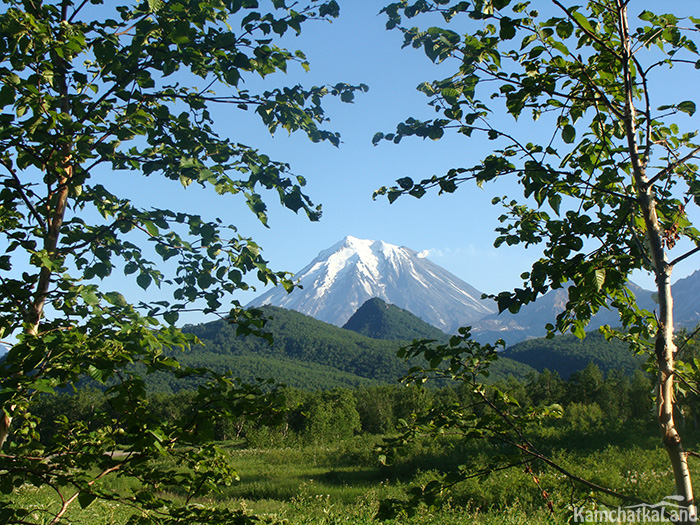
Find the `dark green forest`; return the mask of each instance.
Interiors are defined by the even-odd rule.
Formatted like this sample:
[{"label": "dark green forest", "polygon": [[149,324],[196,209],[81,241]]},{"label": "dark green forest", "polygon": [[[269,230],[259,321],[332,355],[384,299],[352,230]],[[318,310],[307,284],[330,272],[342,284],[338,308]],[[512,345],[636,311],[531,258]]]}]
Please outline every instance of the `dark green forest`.
[{"label": "dark green forest", "polygon": [[[197,429],[215,440],[239,440],[243,447],[259,447],[330,444],[361,434],[391,434],[399,425],[433,409],[467,403],[469,393],[460,387],[424,388],[394,384],[316,390],[282,387],[269,393],[270,403],[268,411],[250,417],[242,416],[235,422],[223,419]],[[556,428],[581,432],[604,428],[621,428],[631,425],[647,425],[650,419],[652,379],[638,369],[631,376],[615,369],[605,374],[595,363],[573,373],[566,382],[557,372],[531,373],[528,380],[520,381],[511,376],[494,382],[493,387],[508,393],[523,407],[540,407],[558,404],[563,407],[563,415],[550,423]],[[40,419],[39,429],[45,440],[55,435],[55,419],[64,416],[73,422],[81,421],[90,427],[96,428],[116,415],[98,390],[84,389],[75,394],[67,393],[42,397],[33,411]],[[174,421],[188,418],[192,405],[194,390],[183,389],[174,394],[154,393],[148,399],[147,417],[160,421]],[[691,398],[683,405],[687,425],[697,426],[697,399]]]},{"label": "dark green forest", "polygon": [[375,297],[365,302],[346,323],[343,328],[350,330],[374,339],[395,340],[431,339],[441,342],[445,341],[448,336],[435,327],[425,322],[410,312]]},{"label": "dark green forest", "polygon": [[[423,329],[424,321],[396,307],[390,311],[397,314],[385,317],[388,328],[381,333],[391,335],[385,339],[376,339],[322,322],[300,313],[275,307],[266,306],[262,309],[267,319],[265,330],[272,334],[273,344],[257,336],[237,336],[236,325],[223,320],[205,324],[185,326],[185,331],[196,335],[203,344],[194,346],[178,357],[187,366],[206,366],[218,371],[230,370],[243,380],[273,377],[280,383],[312,390],[342,387],[354,387],[396,383],[409,368],[408,364],[396,356],[398,349],[417,335],[434,336],[444,340],[449,337],[435,329],[429,332]],[[502,359],[494,366],[493,377],[506,377],[510,375],[523,379],[535,369],[508,359]],[[149,378],[151,385],[158,381],[160,391],[173,391],[180,388],[177,382],[167,382],[165,375]]]},{"label": "dark green forest", "polygon": [[[449,337],[436,330],[425,330],[425,323],[405,310],[375,300],[367,303],[355,317],[356,326],[374,326],[374,333],[387,339],[376,339],[325,323],[294,311],[269,306],[262,308],[273,343],[256,336],[238,336],[235,324],[222,320],[206,324],[186,326],[185,330],[197,336],[201,343],[191,347],[178,357],[184,366],[206,367],[219,372],[232,371],[245,382],[257,383],[271,396],[269,410],[254,418],[242,417],[235,424],[224,418],[208,430],[216,440],[242,440],[248,446],[271,446],[283,443],[326,443],[364,433],[379,434],[391,433],[398,425],[432,409],[466,402],[466,386],[437,381],[432,389],[401,385],[399,381],[413,364],[397,357],[397,350],[408,343],[408,335],[434,335],[437,342],[445,342]],[[599,332],[592,332],[582,340],[569,335],[523,341],[501,352],[482,381],[513,396],[522,407],[563,406],[563,416],[557,425],[580,430],[650,421],[652,380],[643,370],[643,361],[618,340],[607,341]],[[200,381],[156,373],[146,375],[150,416],[158,420],[184,418]],[[51,422],[58,413],[68,414],[70,420],[80,420],[99,426],[98,414],[109,415],[110,409],[96,389],[43,397],[38,411],[46,437],[51,434]],[[685,401],[683,416],[696,425],[695,397],[690,393]]]},{"label": "dark green forest", "polygon": [[631,352],[628,345],[618,339],[607,339],[599,331],[588,332],[584,340],[570,334],[555,337],[551,339],[543,338],[532,339],[520,342],[504,350],[503,356],[530,366],[539,371],[546,369],[555,370],[564,378],[568,378],[573,373],[586,367],[589,363],[593,363],[606,372],[617,370],[630,375],[642,365],[644,358]]}]

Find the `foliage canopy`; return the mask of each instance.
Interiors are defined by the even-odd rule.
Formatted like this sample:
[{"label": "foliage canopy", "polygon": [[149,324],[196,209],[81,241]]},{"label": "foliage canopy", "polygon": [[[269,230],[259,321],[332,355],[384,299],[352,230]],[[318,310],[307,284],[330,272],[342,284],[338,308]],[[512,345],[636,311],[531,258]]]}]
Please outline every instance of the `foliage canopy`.
[{"label": "foliage canopy", "polygon": [[[247,518],[234,512],[191,505],[194,498],[235,480],[237,474],[203,432],[192,431],[215,418],[271,411],[279,400],[258,386],[240,385],[229,377],[183,368],[164,350],[188,346],[197,340],[173,327],[183,310],[199,309],[208,314],[223,310],[233,290],[249,288],[249,274],[260,282],[293,286],[286,273],[269,270],[255,243],[218,219],[175,210],[139,207],[115,189],[119,173],[128,170],[186,186],[196,183],[226,198],[238,194],[264,225],[267,221],[263,192],[273,192],[283,206],[317,221],[321,211],[303,192],[304,178],[293,174],[289,165],[272,159],[248,144],[218,134],[215,116],[248,110],[255,113],[272,134],[279,129],[302,132],[315,142],[339,143],[338,134],[326,130],[322,99],[329,94],[349,103],[365,86],[290,86],[256,92],[246,88],[245,79],[267,76],[293,65],[309,68],[303,52],[287,50],[274,42],[287,33],[299,33],[304,22],[336,18],[340,9],[335,0],[294,3],[278,0],[262,6],[255,0],[145,0],[121,5],[100,0],[5,0],[0,17],[0,167],[0,333],[12,346],[2,364],[0,446],[12,432],[0,460],[0,489],[7,494],[23,483],[54,486],[58,504],[48,520],[56,524],[75,503],[85,508],[96,498],[122,499],[137,510],[134,522],[244,522]],[[29,405],[38,393],[76,387],[85,375],[104,385],[112,417],[98,430],[59,417],[55,438],[47,445],[39,440]],[[209,380],[192,400],[195,416],[166,424],[151,415],[139,369],[203,375]],[[172,298],[131,305],[119,292],[106,289],[99,282],[120,268],[144,289],[164,288]],[[102,489],[99,480],[109,474],[135,476],[142,485],[122,496]],[[261,322],[233,301],[230,311],[243,333],[258,332]],[[0,520],[27,523],[38,517],[29,509],[2,503]],[[173,506],[162,496],[169,485],[187,493],[185,505]],[[162,466],[165,457],[173,458],[172,468]]]},{"label": "foliage canopy", "polygon": [[[550,290],[568,286],[568,304],[549,331],[570,330],[582,338],[587,321],[601,308],[616,308],[627,333],[623,337],[637,350],[653,354],[657,367],[657,416],[675,476],[677,494],[681,495],[692,515],[695,509],[687,462],[673,418],[676,347],[673,337],[673,312],[670,279],[675,264],[700,251],[700,232],[692,225],[692,211],[700,202],[700,180],[695,162],[700,152],[696,129],[684,129],[697,105],[667,81],[672,68],[700,68],[696,35],[700,28],[700,19],[641,11],[634,19],[627,14],[636,4],[627,0],[590,1],[578,6],[557,0],[536,3],[505,0],[450,1],[403,0],[384,7],[388,28],[402,31],[405,45],[423,49],[430,61],[454,65],[450,76],[418,86],[438,115],[431,120],[406,119],[392,134],[377,133],[373,139],[397,142],[410,135],[437,140],[450,130],[468,137],[482,133],[494,142],[494,151],[471,167],[460,167],[417,181],[405,176],[393,187],[378,190],[392,201],[405,194],[421,198],[430,189],[450,194],[468,180],[480,185],[502,178],[517,178],[524,198],[496,198],[493,203],[505,206],[495,245],[542,246],[542,256],[523,277],[523,287],[496,295],[499,309],[513,312]],[[639,309],[629,287],[629,275],[639,269],[654,274],[659,302],[656,312]],[[490,118],[498,106],[517,124],[499,128]],[[410,19],[442,20],[444,27],[410,26]]]}]

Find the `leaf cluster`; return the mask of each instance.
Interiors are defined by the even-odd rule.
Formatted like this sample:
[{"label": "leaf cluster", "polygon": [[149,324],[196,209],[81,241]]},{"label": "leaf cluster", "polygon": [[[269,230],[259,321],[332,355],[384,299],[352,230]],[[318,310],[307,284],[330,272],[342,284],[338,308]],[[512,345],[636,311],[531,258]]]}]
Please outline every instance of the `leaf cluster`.
[{"label": "leaf cluster", "polygon": [[[376,133],[374,144],[387,140],[397,143],[410,136],[439,140],[447,131],[470,137],[478,133],[495,142],[493,151],[471,167],[460,167],[416,181],[411,175],[400,178],[393,187],[381,187],[374,196],[386,195],[391,203],[404,194],[420,198],[429,191],[452,193],[468,181],[480,185],[501,179],[518,179],[524,199],[496,198],[493,204],[505,207],[494,245],[542,246],[543,255],[524,276],[523,288],[496,296],[500,311],[515,311],[551,289],[569,286],[568,310],[558,318],[556,329],[583,336],[585,325],[600,308],[610,303],[621,311],[624,322],[643,338],[653,330],[657,320],[636,306],[626,285],[631,272],[659,267],[659,250],[677,251],[668,258],[669,268],[699,250],[700,238],[688,215],[697,187],[697,131],[682,131],[683,114],[694,115],[695,103],[674,92],[656,93],[649,86],[673,67],[700,65],[695,37],[699,20],[643,11],[633,26],[628,26],[626,5],[609,2],[591,2],[569,7],[555,0],[545,16],[530,2],[476,0],[472,2],[407,0],[384,7],[388,28],[402,32],[405,45],[422,49],[432,62],[452,64],[452,75],[419,86],[438,116],[430,120],[406,119],[391,133]],[[490,118],[502,111],[517,123],[512,127],[497,128]],[[444,17],[444,27],[409,25],[412,21],[433,20],[436,13]],[[658,224],[643,214],[653,200]],[[681,248],[680,239],[688,240],[691,248]],[[659,236],[656,246],[645,239]],[[531,124],[521,123],[529,113]]]},{"label": "leaf cluster", "polygon": [[[195,499],[236,479],[235,471],[207,440],[213,420],[269,412],[273,399],[266,387],[242,385],[227,375],[182,366],[174,352],[198,343],[196,337],[174,327],[183,311],[198,311],[234,318],[242,335],[263,334],[264,322],[256,312],[244,312],[230,294],[258,282],[294,288],[287,272],[271,271],[254,241],[238,234],[236,227],[200,214],[136,204],[119,189],[123,173],[131,171],[188,189],[193,183],[223,198],[238,199],[267,227],[268,194],[288,209],[318,221],[321,211],[304,192],[305,179],[246,142],[245,137],[223,136],[219,121],[249,110],[268,131],[300,132],[314,142],[340,143],[338,134],[328,129],[322,101],[329,96],[348,102],[368,87],[345,84],[249,89],[247,81],[286,72],[290,66],[310,67],[303,52],[283,48],[280,37],[301,32],[303,24],[339,16],[336,0],[274,1],[264,5],[255,0],[145,0],[125,5],[100,1],[4,1],[0,18],[0,336],[13,342],[1,365],[0,401],[4,418],[13,421],[0,465],[5,493],[25,483],[53,487],[59,504],[51,520],[62,521],[72,505],[88,506],[94,499],[117,500],[140,510],[131,521],[142,523],[251,522],[247,515],[193,504]],[[31,401],[41,394],[83,387],[88,380],[99,384],[110,409],[94,416],[103,423],[97,428],[61,417],[55,440],[47,447],[38,440]],[[190,376],[199,387],[190,419],[166,423],[149,414],[144,375]],[[136,305],[103,282],[119,271],[149,293]],[[139,480],[139,487],[126,497],[108,493],[99,480],[120,475]],[[28,523],[35,518],[30,509],[9,503],[2,507],[2,520]],[[186,492],[185,503],[178,507],[164,495],[176,489]],[[0,431],[0,447],[8,436]]]}]

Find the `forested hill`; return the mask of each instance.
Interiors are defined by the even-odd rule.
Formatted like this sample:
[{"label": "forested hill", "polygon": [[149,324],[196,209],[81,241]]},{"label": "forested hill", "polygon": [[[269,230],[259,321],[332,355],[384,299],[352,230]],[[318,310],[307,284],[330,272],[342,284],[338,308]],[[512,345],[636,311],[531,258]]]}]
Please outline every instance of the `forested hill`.
[{"label": "forested hill", "polygon": [[194,347],[187,356],[199,362],[205,355],[209,365],[218,368],[229,368],[244,379],[256,377],[272,377],[289,385],[312,389],[395,382],[408,368],[396,355],[398,343],[372,339],[317,320],[297,312],[276,307],[267,306],[262,308],[269,320],[265,327],[273,336],[273,344],[269,345],[264,339],[252,336],[240,337],[236,336],[235,326],[225,321],[217,321],[205,324],[185,327],[185,331],[193,333],[199,337],[205,347]]},{"label": "forested hill", "polygon": [[643,358],[632,353],[626,344],[618,340],[607,341],[600,332],[589,332],[583,341],[572,335],[558,336],[552,339],[541,338],[524,341],[510,347],[502,355],[530,366],[541,372],[545,368],[551,371],[557,371],[562,378],[567,379],[573,372],[584,369],[589,363],[594,363],[602,370],[606,372],[610,370],[621,370],[631,375],[642,364]]},{"label": "forested hill", "polygon": [[343,327],[344,328],[375,339],[396,340],[431,339],[441,342],[447,341],[448,336],[437,328],[429,324],[407,310],[395,306],[375,297],[365,302],[350,318]]},{"label": "forested hill", "polygon": [[[245,381],[257,378],[273,378],[278,382],[310,390],[378,384],[394,383],[408,370],[408,365],[396,356],[397,349],[406,341],[373,339],[317,320],[297,312],[276,307],[267,306],[262,309],[270,319],[266,327],[273,335],[273,345],[258,337],[236,337],[234,326],[224,321],[217,321],[200,325],[188,325],[184,330],[198,336],[205,345],[193,347],[180,357],[183,364],[191,366],[207,366],[219,371],[231,370]],[[534,369],[505,359],[494,367],[491,379],[513,375],[523,380]],[[167,385],[161,385],[161,389],[167,389]]]},{"label": "forested hill", "polygon": [[[261,378],[273,378],[278,382],[309,390],[366,386],[395,383],[408,370],[408,365],[396,356],[397,349],[418,334],[412,330],[416,320],[405,316],[402,310],[382,302],[370,305],[369,312],[388,325],[376,324],[367,332],[397,340],[373,338],[323,322],[294,311],[268,306],[261,308],[269,319],[266,329],[273,335],[274,344],[270,345],[260,337],[236,337],[235,326],[223,321],[187,326],[185,330],[198,336],[204,345],[191,348],[179,358],[184,365],[205,366],[221,372],[229,370],[245,381]],[[557,372],[564,378],[594,362],[602,371],[621,370],[630,374],[641,365],[642,358],[631,354],[627,346],[618,341],[606,341],[600,333],[592,332],[582,341],[571,335],[523,341],[505,350],[493,366],[489,381],[495,381],[511,375],[524,380],[529,374],[546,369]],[[183,384],[159,384],[155,388],[167,391],[182,388]],[[159,377],[150,377],[150,383],[157,382]]]}]

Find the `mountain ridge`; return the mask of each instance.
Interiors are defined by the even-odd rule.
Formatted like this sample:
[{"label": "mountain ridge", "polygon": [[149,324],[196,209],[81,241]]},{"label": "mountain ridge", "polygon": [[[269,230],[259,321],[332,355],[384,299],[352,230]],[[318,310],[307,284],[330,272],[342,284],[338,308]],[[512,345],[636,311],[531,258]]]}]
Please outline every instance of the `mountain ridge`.
[{"label": "mountain ridge", "polygon": [[446,332],[452,332],[465,323],[470,323],[496,311],[494,301],[481,299],[482,293],[475,288],[409,248],[396,246],[383,241],[365,240],[347,235],[342,241],[323,251],[295,276],[302,288],[293,290],[289,295],[281,288],[271,289],[249,303],[249,307],[272,305],[298,311],[329,323],[341,326],[369,299],[376,297],[407,310],[432,325]]},{"label": "mountain ridge", "polygon": [[[568,300],[568,287],[551,290],[532,303],[522,306],[518,313],[514,314],[507,311],[486,316],[474,324],[472,333],[475,340],[484,343],[491,343],[500,338],[504,338],[508,344],[513,344],[530,339],[544,337],[546,333],[545,324],[550,323],[554,324],[558,314],[563,311]],[[620,326],[620,321],[616,310],[601,308],[585,329],[589,330],[596,329],[603,325]],[[629,283],[630,290],[634,293],[640,307],[652,311],[656,304],[653,297],[653,292],[644,289],[633,283]]]},{"label": "mountain ridge", "polygon": [[[206,366],[218,372],[232,370],[245,381],[261,378],[274,377],[276,381],[291,386],[311,390],[343,387],[347,388],[394,383],[408,371],[410,365],[395,354],[406,341],[374,339],[318,320],[295,311],[266,305],[262,310],[268,321],[264,329],[273,335],[273,344],[269,345],[264,339],[253,336],[237,336],[235,324],[220,320],[197,325],[188,325],[182,329],[197,336],[203,344],[189,349],[177,358],[183,365],[193,367]],[[493,376],[504,378],[511,374],[523,379],[535,369],[505,358],[494,364]]]},{"label": "mountain ridge", "polygon": [[[509,346],[520,341],[545,336],[545,324],[553,323],[568,301],[567,287],[549,291],[533,303],[523,306],[517,314],[506,312],[498,314],[493,300],[483,300],[481,292],[410,248],[396,246],[382,241],[365,240],[347,236],[340,242],[324,250],[297,274],[301,287],[288,294],[281,288],[270,290],[250,302],[248,306],[272,305],[298,311],[337,326],[343,326],[366,301],[375,297],[409,312],[445,333],[455,333],[460,326],[471,326],[474,339],[484,344],[503,338]],[[700,270],[673,284],[676,327],[694,327],[700,320]],[[629,287],[637,297],[640,306],[650,311],[656,310],[655,293],[630,283]],[[616,311],[602,308],[594,318],[588,328],[596,328],[604,324],[619,326],[620,322]]]}]

